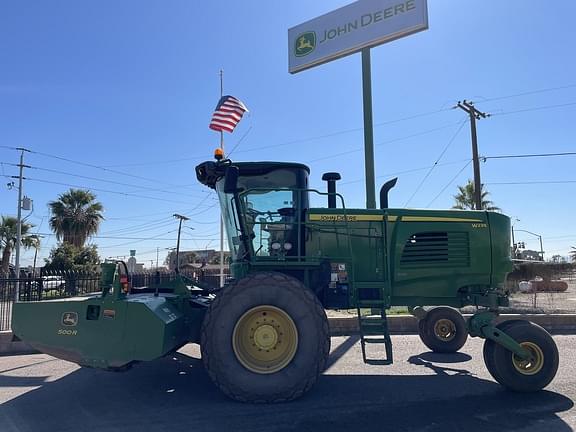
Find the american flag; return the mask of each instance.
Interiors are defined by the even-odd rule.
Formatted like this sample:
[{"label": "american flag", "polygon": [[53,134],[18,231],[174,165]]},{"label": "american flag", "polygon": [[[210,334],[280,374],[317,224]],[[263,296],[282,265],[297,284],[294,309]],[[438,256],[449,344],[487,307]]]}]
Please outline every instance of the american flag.
[{"label": "american flag", "polygon": [[232,132],[242,117],[244,113],[248,111],[245,105],[238,99],[227,94],[220,99],[213,114],[209,127],[214,130]]}]

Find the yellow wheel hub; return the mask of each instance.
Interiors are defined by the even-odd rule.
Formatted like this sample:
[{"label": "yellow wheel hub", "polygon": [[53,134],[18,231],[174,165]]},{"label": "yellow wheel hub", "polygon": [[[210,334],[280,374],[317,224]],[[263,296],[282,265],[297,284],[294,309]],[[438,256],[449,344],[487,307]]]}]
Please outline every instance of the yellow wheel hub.
[{"label": "yellow wheel hub", "polygon": [[532,355],[531,359],[525,360],[522,359],[513,354],[512,355],[512,359],[515,369],[519,372],[524,375],[534,375],[541,371],[544,363],[544,354],[539,346],[531,342],[521,342],[520,345],[524,348],[528,350]]},{"label": "yellow wheel hub", "polygon": [[234,352],[239,362],[250,371],[261,374],[268,374],[276,372],[287,366],[293,358],[297,350],[298,342],[298,331],[291,317],[282,309],[269,305],[262,305],[253,308],[244,313],[237,322],[233,332],[232,340]]},{"label": "yellow wheel hub", "polygon": [[443,341],[447,342],[452,340],[456,335],[456,327],[453,321],[446,319],[439,319],[434,326],[434,333],[437,338]]}]

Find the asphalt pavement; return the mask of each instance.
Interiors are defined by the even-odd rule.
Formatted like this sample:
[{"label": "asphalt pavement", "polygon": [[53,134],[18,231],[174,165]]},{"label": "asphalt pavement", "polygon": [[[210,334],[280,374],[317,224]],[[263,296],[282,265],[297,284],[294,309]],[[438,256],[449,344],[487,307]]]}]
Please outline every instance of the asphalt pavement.
[{"label": "asphalt pavement", "polygon": [[576,336],[554,336],[560,351],[561,364],[557,377],[546,390],[531,394],[517,394],[506,391],[491,379],[482,362],[482,340],[470,339],[460,354],[445,355],[430,353],[416,336],[393,336],[395,363],[390,366],[363,365],[357,336],[332,338],[332,350],[328,369],[312,391],[297,401],[278,405],[248,405],[229,400],[213,386],[203,368],[197,345],[188,345],[173,356],[137,366],[128,372],[115,373],[83,368],[42,354],[0,357],[0,432],[163,431],[177,432],[182,431],[220,432],[233,431],[332,431],[443,431],[547,431],[560,432],[576,430],[576,410],[573,402],[576,397]]}]

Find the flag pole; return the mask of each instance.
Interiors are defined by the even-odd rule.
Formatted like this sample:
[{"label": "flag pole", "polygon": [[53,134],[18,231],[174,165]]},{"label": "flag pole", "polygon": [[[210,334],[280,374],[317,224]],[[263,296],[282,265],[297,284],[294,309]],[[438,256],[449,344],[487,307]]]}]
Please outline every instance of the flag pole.
[{"label": "flag pole", "polygon": [[[220,275],[220,287],[224,287],[224,216],[221,211],[220,226],[220,267],[219,271]],[[220,97],[223,98],[223,71],[221,68],[220,73]],[[224,131],[220,130],[220,147],[224,155],[224,137],[223,132]]]}]

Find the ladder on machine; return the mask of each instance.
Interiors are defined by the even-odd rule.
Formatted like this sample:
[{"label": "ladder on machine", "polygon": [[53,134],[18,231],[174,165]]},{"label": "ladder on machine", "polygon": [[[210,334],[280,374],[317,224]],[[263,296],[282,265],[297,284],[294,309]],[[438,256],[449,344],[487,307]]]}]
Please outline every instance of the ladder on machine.
[{"label": "ladder on machine", "polygon": [[[364,363],[372,365],[389,365],[393,363],[392,345],[388,325],[386,311],[381,301],[374,300],[368,301],[359,301],[357,308],[359,330],[362,354]],[[374,344],[379,344],[384,346],[385,352],[385,358],[368,358],[366,346]],[[379,312],[377,315],[361,315],[361,308],[370,308]]]}]

